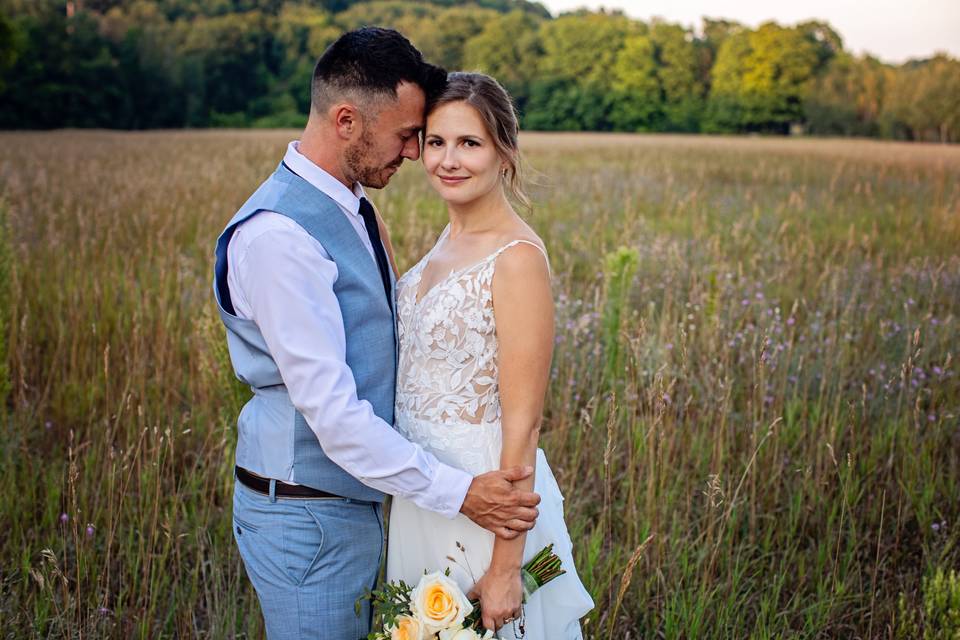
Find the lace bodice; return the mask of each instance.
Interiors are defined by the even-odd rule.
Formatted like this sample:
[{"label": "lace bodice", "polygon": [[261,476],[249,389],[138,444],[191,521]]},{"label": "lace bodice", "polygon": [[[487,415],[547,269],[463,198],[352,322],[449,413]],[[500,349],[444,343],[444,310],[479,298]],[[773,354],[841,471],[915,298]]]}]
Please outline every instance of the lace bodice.
[{"label": "lace bodice", "polygon": [[433,254],[448,236],[449,226],[431,250],[397,282],[398,307],[399,368],[397,382],[396,411],[398,428],[409,438],[435,453],[441,460],[476,473],[498,468],[500,441],[499,425],[501,414],[498,389],[497,355],[498,351],[491,287],[497,257],[513,245],[525,243],[541,248],[529,240],[513,240],[473,265],[452,272],[417,299],[422,273]]}]

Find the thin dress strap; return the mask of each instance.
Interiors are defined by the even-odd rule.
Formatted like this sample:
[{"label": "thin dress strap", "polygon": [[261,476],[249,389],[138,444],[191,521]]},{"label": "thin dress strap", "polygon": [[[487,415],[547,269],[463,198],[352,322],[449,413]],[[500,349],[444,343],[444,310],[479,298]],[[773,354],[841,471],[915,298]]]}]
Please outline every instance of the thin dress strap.
[{"label": "thin dress strap", "polygon": [[503,246],[495,252],[492,256],[494,260],[503,252],[507,249],[519,243],[524,243],[536,247],[541,253],[544,256],[548,270],[548,275],[552,277],[552,271],[550,265],[549,258],[544,248],[534,242],[524,239],[516,239]]}]

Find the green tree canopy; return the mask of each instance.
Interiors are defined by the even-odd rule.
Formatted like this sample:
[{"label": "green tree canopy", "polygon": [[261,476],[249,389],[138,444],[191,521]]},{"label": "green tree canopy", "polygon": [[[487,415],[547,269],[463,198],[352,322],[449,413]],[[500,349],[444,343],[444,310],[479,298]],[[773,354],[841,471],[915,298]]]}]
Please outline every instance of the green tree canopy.
[{"label": "green tree canopy", "polygon": [[11,128],[77,126],[130,128],[228,126],[301,126],[310,109],[310,83],[316,59],[341,32],[368,24],[400,29],[433,62],[450,69],[479,69],[496,77],[514,97],[526,128],[553,130],[698,131],[785,133],[798,124],[819,135],[872,135],[921,140],[960,141],[957,61],[945,55],[895,66],[844,52],[841,35],[823,20],[808,20],[792,26],[767,23],[755,29],[723,18],[704,18],[699,31],[658,20],[645,23],[616,12],[580,10],[553,18],[540,3],[525,0],[219,0],[0,0],[0,126]]},{"label": "green tree canopy", "polygon": [[754,31],[738,32],[725,39],[719,50],[714,68],[708,127],[713,130],[786,131],[790,123],[803,121],[802,103],[818,65],[816,45],[799,29],[782,27],[774,23],[766,23]]}]

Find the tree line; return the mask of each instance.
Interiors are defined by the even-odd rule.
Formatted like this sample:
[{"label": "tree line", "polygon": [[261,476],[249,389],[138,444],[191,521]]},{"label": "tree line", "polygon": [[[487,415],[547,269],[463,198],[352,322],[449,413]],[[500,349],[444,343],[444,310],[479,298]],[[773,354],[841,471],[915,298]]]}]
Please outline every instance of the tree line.
[{"label": "tree line", "polygon": [[616,12],[577,11],[554,17],[540,4],[523,0],[479,0],[467,5],[452,1],[241,0],[0,0],[0,128],[108,127],[130,129],[215,126],[258,127],[302,126],[308,112],[310,79],[315,58],[342,32],[368,23],[393,27],[407,35],[432,61],[449,69],[481,70],[496,76],[515,97],[525,129],[555,130],[789,133],[795,129],[816,134],[960,142],[960,61],[946,55],[894,65],[844,51],[841,35],[821,20],[786,26],[771,22],[752,28],[732,21],[706,18],[697,30],[659,20],[643,22]]}]

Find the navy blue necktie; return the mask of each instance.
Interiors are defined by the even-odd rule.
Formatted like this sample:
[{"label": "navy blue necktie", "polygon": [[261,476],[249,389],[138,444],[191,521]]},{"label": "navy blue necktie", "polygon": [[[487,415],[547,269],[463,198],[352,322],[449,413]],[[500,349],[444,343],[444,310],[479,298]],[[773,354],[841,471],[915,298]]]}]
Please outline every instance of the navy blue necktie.
[{"label": "navy blue necktie", "polygon": [[360,203],[359,212],[363,220],[374,254],[388,302],[392,306],[390,277],[389,272],[390,266],[385,253],[379,232],[379,228],[374,210],[369,201],[365,198],[360,198]]}]

